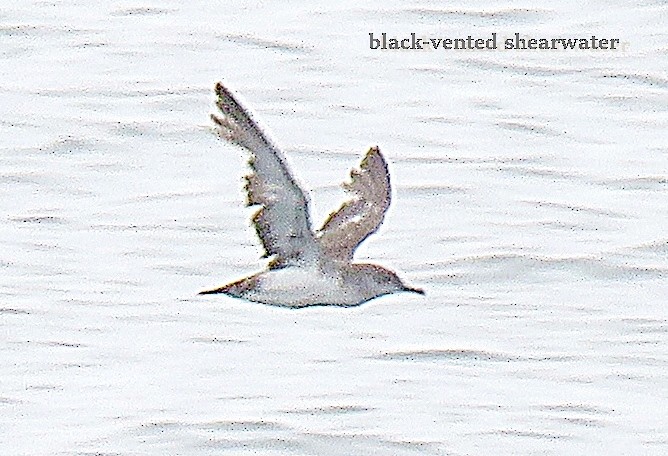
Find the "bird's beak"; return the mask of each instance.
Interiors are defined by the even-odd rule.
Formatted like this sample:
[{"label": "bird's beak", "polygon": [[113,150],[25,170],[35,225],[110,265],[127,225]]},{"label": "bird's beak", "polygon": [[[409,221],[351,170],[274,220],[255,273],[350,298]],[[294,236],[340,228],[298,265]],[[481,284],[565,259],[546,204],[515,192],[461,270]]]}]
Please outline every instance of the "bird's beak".
[{"label": "bird's beak", "polygon": [[403,291],[415,293],[422,295],[425,295],[425,291],[423,289],[404,286]]}]

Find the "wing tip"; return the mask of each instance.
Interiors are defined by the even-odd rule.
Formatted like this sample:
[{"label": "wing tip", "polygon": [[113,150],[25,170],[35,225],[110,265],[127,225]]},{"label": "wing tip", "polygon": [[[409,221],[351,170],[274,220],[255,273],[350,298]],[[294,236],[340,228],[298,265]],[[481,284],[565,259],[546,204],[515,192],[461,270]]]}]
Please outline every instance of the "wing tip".
[{"label": "wing tip", "polygon": [[229,95],[230,91],[227,88],[223,83],[222,81],[216,81],[214,85],[214,91],[218,97],[219,96]]},{"label": "wing tip", "polygon": [[384,157],[380,150],[379,146],[375,145],[369,148],[363,159],[361,163],[361,168],[366,169],[376,164],[380,165],[387,171],[388,167],[387,162]]}]

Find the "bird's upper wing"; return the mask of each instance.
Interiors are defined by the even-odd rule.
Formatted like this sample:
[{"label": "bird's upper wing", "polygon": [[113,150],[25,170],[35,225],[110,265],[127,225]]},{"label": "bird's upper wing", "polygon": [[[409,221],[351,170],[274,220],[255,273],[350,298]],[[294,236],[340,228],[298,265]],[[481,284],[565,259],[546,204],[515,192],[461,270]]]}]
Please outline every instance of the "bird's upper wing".
[{"label": "bird's upper wing", "polygon": [[342,185],[352,195],[351,199],[343,203],[341,207],[330,215],[316,235],[322,249],[327,256],[342,261],[351,261],[356,247],[379,228],[391,201],[391,192],[389,171],[385,160],[377,147],[371,147],[362,161],[359,169],[353,169],[350,173],[351,180]]},{"label": "bird's upper wing", "polygon": [[247,204],[260,206],[253,218],[254,226],[265,250],[265,257],[274,256],[270,266],[276,268],[314,258],[319,252],[310,223],[307,198],[290,173],[282,153],[265,135],[249,114],[228,89],[220,82],[215,85],[216,105],[220,112],[211,116],[218,134],[225,139],[244,148],[250,152],[249,164],[252,172],[246,177]]}]

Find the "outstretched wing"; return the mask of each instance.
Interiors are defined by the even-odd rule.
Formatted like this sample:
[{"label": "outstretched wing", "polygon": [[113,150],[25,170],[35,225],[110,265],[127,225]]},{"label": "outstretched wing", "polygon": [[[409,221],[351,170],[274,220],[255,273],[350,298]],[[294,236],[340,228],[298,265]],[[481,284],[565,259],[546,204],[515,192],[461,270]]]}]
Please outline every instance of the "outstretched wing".
[{"label": "outstretched wing", "polygon": [[282,154],[265,135],[249,114],[228,89],[220,82],[215,85],[216,105],[220,112],[211,116],[218,134],[225,139],[244,148],[250,152],[249,164],[252,172],[246,177],[247,204],[260,206],[252,219],[257,233],[265,250],[265,257],[274,256],[269,267],[276,268],[293,263],[311,259],[317,255],[318,247],[311,229],[307,198],[290,173]]},{"label": "outstretched wing", "polygon": [[353,196],[336,211],[331,214],[316,235],[324,254],[340,261],[351,261],[356,247],[377,230],[381,224],[391,201],[390,178],[387,165],[378,147],[371,147],[362,161],[359,169],[352,169],[350,175],[351,181],[343,184],[344,188]]}]

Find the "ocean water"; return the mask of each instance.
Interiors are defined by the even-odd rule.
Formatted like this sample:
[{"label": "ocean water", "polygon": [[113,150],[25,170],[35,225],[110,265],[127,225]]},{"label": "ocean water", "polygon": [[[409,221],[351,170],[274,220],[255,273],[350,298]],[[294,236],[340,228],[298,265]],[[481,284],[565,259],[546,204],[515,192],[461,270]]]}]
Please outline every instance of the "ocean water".
[{"label": "ocean water", "polygon": [[[668,36],[666,2],[485,2],[331,2],[17,1],[0,5],[0,451],[7,455],[479,455],[666,454],[668,450]],[[370,144],[378,144],[390,163],[394,201],[382,228],[358,250],[357,259],[392,267],[409,283],[426,289],[427,296],[393,294],[353,309],[315,308],[295,311],[195,293],[264,268],[242,192],[246,155],[212,135],[208,119],[216,80],[223,80],[239,94],[284,150],[293,172],[311,195],[313,220],[321,221],[345,197],[339,186]],[[369,35],[399,37],[500,37],[590,37],[619,38],[621,50],[370,50]]]}]

